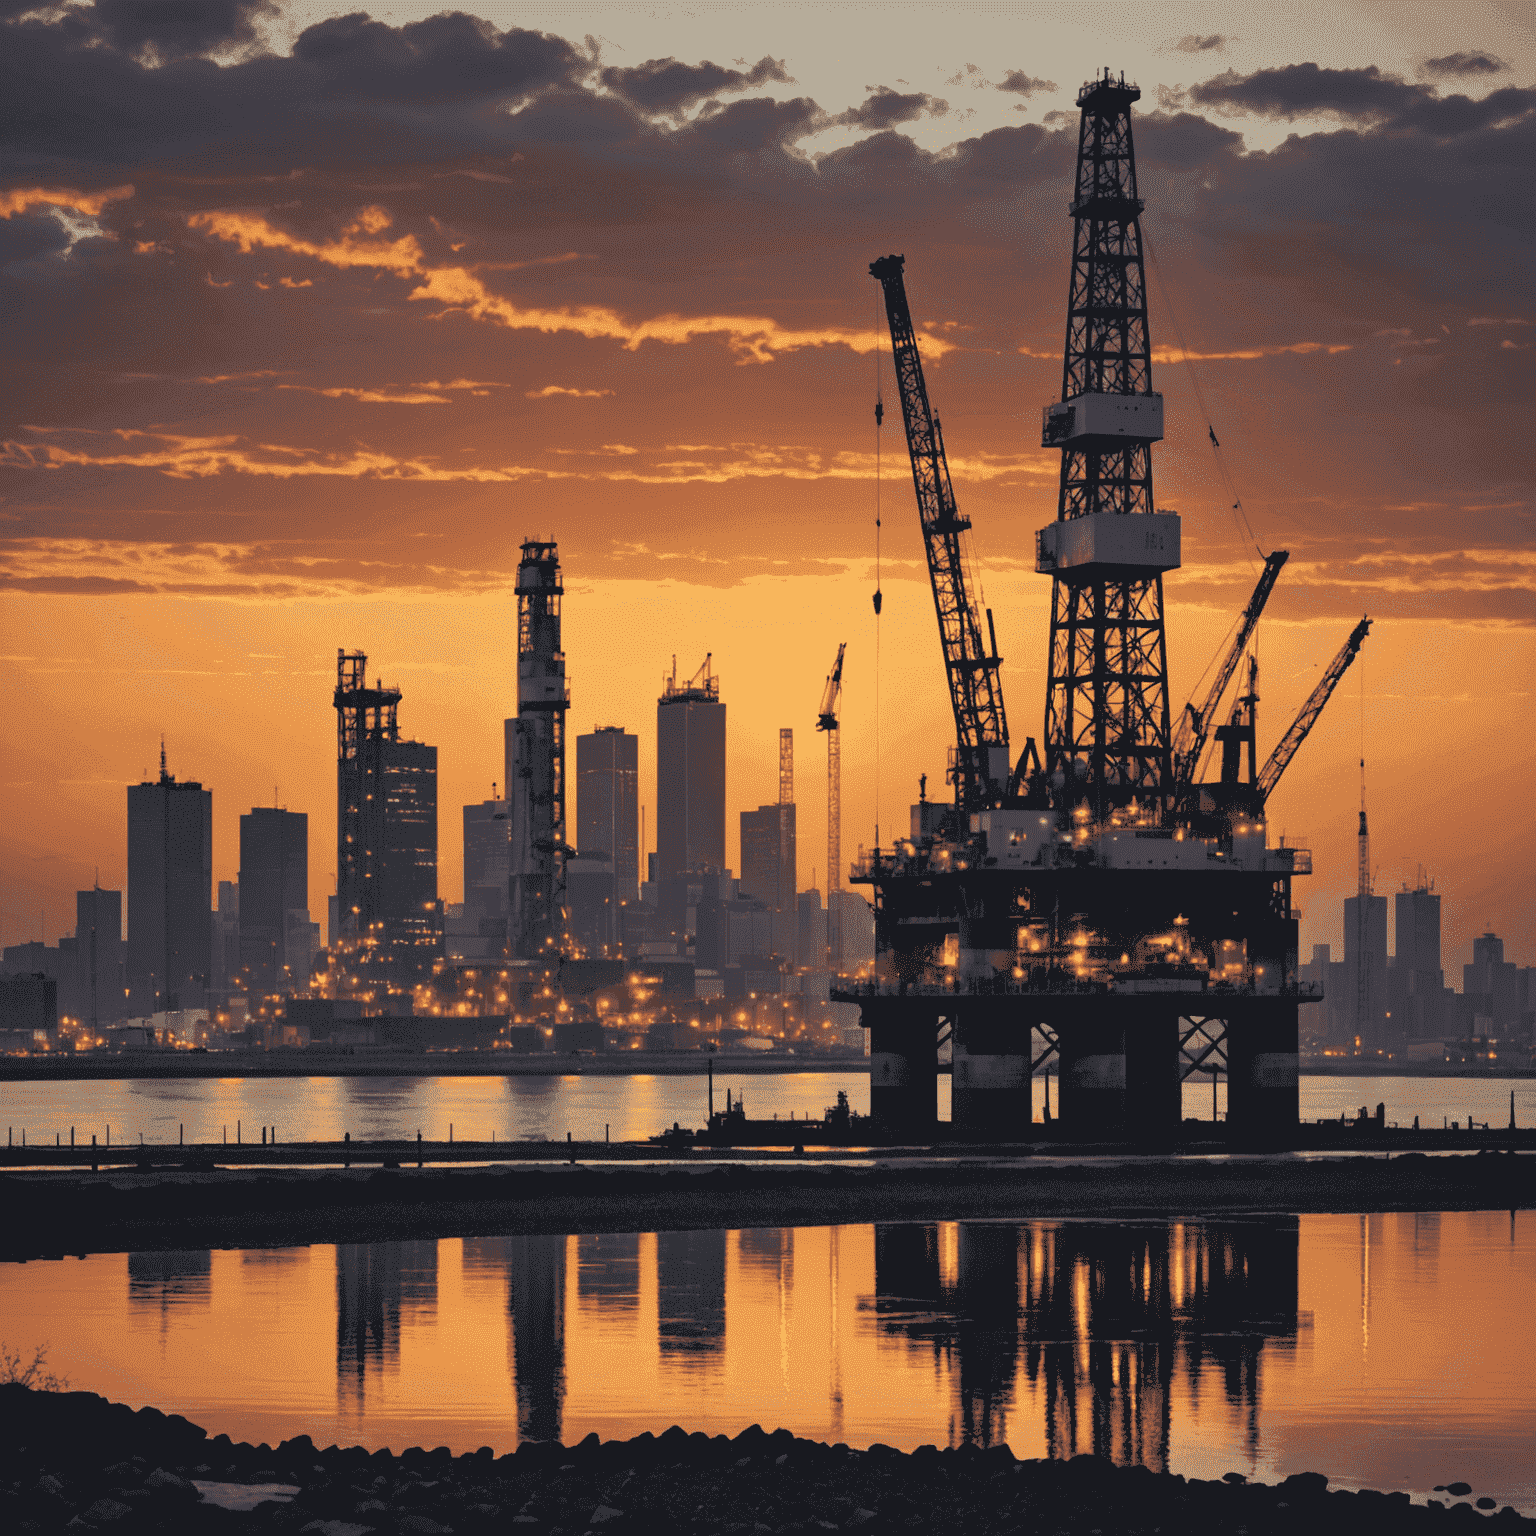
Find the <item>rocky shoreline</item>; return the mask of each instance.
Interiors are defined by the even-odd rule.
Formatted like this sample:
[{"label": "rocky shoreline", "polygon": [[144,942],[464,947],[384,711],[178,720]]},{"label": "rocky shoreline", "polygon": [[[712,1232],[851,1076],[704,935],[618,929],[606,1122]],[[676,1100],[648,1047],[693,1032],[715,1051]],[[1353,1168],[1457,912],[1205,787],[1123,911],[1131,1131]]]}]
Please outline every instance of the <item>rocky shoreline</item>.
[{"label": "rocky shoreline", "polygon": [[754,1426],[731,1438],[671,1430],[603,1443],[593,1434],[574,1447],[532,1441],[501,1457],[488,1448],[455,1457],[446,1449],[392,1451],[314,1446],[306,1435],[254,1448],[147,1407],[136,1411],[85,1392],[48,1393],[7,1384],[0,1387],[0,1529],[13,1532],[71,1531],[232,1533],[275,1531],[313,1536],[573,1536],[676,1532],[681,1536],[786,1536],[842,1530],[866,1533],[958,1531],[974,1536],[1010,1533],[1136,1536],[1180,1530],[1258,1536],[1267,1532],[1459,1530],[1488,1515],[1500,1529],[1536,1529],[1536,1522],[1458,1482],[1424,1505],[1402,1493],[1330,1491],[1322,1474],[1299,1473],[1274,1486],[1246,1483],[1237,1473],[1211,1483],[1082,1456],[1062,1461],[1018,1461],[1006,1446],[945,1449],[829,1446]]}]

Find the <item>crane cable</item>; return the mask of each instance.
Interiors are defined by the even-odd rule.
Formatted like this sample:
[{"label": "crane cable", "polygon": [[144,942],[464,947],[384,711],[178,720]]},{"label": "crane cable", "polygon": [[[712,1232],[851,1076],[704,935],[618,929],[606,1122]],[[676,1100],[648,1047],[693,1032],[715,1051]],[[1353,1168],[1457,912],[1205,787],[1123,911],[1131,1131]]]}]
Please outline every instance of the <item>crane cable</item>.
[{"label": "crane cable", "polygon": [[1155,282],[1176,337],[1182,361],[1186,367],[1198,409],[1206,424],[1214,460],[1228,498],[1239,543],[1252,572],[1254,568],[1252,555],[1247,553],[1250,544],[1263,555],[1234,481],[1227,467],[1199,381],[1197,372],[1169,295],[1147,231],[1142,229],[1142,240]]},{"label": "crane cable", "polygon": [[881,383],[881,314],[883,294],[877,281],[876,286],[875,362],[876,388],[875,418],[876,466],[875,499],[876,588],[872,599],[875,618],[875,745],[876,767],[874,790],[875,849],[878,855],[879,841],[881,767],[880,756],[880,742],[881,614],[883,603],[881,583],[881,550],[882,434],[884,410]]}]

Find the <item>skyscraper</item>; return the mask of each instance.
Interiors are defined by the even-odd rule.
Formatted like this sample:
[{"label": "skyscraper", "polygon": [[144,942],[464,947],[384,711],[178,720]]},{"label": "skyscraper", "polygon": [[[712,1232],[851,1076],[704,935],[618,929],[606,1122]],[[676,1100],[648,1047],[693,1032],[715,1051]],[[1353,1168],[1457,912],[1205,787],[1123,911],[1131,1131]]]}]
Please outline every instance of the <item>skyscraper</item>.
[{"label": "skyscraper", "polygon": [[1400,890],[1394,897],[1395,948],[1388,979],[1388,993],[1393,1025],[1392,1034],[1405,1039],[1429,1039],[1445,1035],[1451,1021],[1441,962],[1441,896],[1422,881],[1416,888]]},{"label": "skyscraper", "polygon": [[212,821],[211,792],[194,782],[180,783],[167,771],[163,746],[159,780],[128,787],[128,980],[130,1011],[139,1016],[166,1009],[198,1007],[203,1004],[211,970]]},{"label": "skyscraper", "polygon": [[271,807],[258,807],[240,817],[240,891],[239,904],[240,964],[251,993],[261,995],[307,980],[307,959],[287,955],[288,912],[302,912],[308,922],[307,815]]},{"label": "skyscraper", "polygon": [[612,862],[616,901],[633,903],[638,897],[638,738],[619,727],[609,725],[577,738],[577,848],[582,855],[603,854]]},{"label": "skyscraper", "polygon": [[467,916],[472,912],[482,921],[501,922],[503,935],[509,900],[510,857],[508,801],[494,798],[485,802],[463,806],[463,854],[464,904]]},{"label": "skyscraper", "polygon": [[1387,959],[1387,897],[1367,893],[1344,899],[1345,974],[1346,996],[1343,1002],[1343,1016],[1353,1020],[1352,1041],[1357,1039],[1360,1049],[1370,1052],[1385,1048],[1388,1005],[1386,991]]},{"label": "skyscraper", "polygon": [[796,807],[792,804],[776,804],[741,813],[741,894],[758,900],[773,911],[794,910],[796,903]]},{"label": "skyscraper", "polygon": [[657,871],[661,879],[688,871],[725,868],[726,706],[719,699],[719,678],[711,674],[709,655],[695,677],[679,684],[675,666],[657,703]]},{"label": "skyscraper", "polygon": [[93,1025],[118,1019],[124,1015],[124,950],[122,934],[122,892],[95,888],[77,893],[77,915],[75,938],[77,950],[79,1012],[83,1021]]},{"label": "skyscraper", "polygon": [[400,690],[366,683],[366,654],[338,651],[338,684],[333,698],[338,717],[338,910],[342,939],[369,940],[381,952],[415,970],[429,965],[438,945],[442,925],[437,907],[437,748],[398,737]]}]

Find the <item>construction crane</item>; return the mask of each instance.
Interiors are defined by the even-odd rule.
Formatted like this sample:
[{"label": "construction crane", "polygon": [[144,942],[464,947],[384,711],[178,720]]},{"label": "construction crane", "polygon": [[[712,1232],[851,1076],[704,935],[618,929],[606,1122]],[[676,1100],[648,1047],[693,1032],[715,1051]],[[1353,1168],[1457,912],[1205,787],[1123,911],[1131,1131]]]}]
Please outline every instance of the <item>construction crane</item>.
[{"label": "construction crane", "polygon": [[1277,550],[1266,557],[1264,567],[1202,706],[1197,710],[1192,702],[1186,703],[1172,750],[1174,777],[1169,809],[1176,815],[1189,810],[1200,761],[1222,700],[1288,556],[1288,551]]},{"label": "construction crane", "polygon": [[840,739],[839,718],[843,665],[846,641],[839,645],[834,667],[827,677],[815,729],[828,735],[827,827],[827,935],[830,968],[836,973],[840,970],[842,957],[840,893],[841,889],[840,796]]},{"label": "construction crane", "polygon": [[961,536],[972,524],[957,512],[944,450],[941,425],[931,410],[904,285],[904,256],[890,255],[872,262],[869,272],[881,283],[893,346],[896,374],[957,735],[957,745],[950,775],[963,813],[1000,805],[1010,790],[1009,739],[999,673],[1000,664],[990,610],[986,613],[988,643],[983,642],[979,614],[969,594]]},{"label": "construction crane", "polygon": [[1304,705],[1299,715],[1277,745],[1257,776],[1256,787],[1260,805],[1267,800],[1302,743],[1310,732],[1339,682],[1354,660],[1369,630],[1371,622],[1368,617],[1362,617]]}]

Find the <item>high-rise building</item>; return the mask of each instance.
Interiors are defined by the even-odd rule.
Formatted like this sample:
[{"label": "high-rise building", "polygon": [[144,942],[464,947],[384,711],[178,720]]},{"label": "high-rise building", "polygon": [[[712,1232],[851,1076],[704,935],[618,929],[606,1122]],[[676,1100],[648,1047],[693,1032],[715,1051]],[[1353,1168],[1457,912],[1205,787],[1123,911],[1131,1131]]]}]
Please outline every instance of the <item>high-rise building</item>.
[{"label": "high-rise building", "polygon": [[793,910],[796,903],[796,807],[792,804],[776,804],[741,813],[741,867],[740,888],[743,895],[758,900],[772,911]]},{"label": "high-rise building", "polygon": [[75,933],[78,973],[77,1004],[82,1021],[93,1025],[112,1021],[124,1016],[126,1011],[122,925],[122,892],[94,889],[77,892],[77,916]]},{"label": "high-rise building", "polygon": [[139,1016],[162,1010],[202,1006],[211,973],[212,816],[211,793],[196,782],[179,782],[167,772],[163,747],[159,780],[128,787],[128,915],[127,960],[130,1011]]},{"label": "high-rise building", "polygon": [[1490,931],[1473,940],[1473,963],[1463,966],[1463,985],[1461,1026],[1466,1035],[1482,1034],[1506,1037],[1516,1031],[1521,1019],[1520,979],[1517,965],[1505,960],[1503,941]]},{"label": "high-rise building", "polygon": [[709,655],[695,677],[680,683],[674,668],[657,703],[657,869],[659,878],[699,870],[725,869],[726,705],[719,699],[719,678],[711,673]]},{"label": "high-rise building", "polygon": [[414,970],[428,968],[441,945],[442,917],[437,897],[437,748],[400,738],[397,716],[401,690],[366,683],[366,654],[338,652],[338,682],[334,697],[338,718],[338,912],[342,939],[369,941],[374,951]]},{"label": "high-rise building", "polygon": [[1344,899],[1344,963],[1346,996],[1340,999],[1337,1014],[1353,1022],[1346,1038],[1366,1052],[1387,1048],[1388,999],[1386,986],[1387,970],[1387,897],[1365,894]]},{"label": "high-rise building", "polygon": [[626,904],[638,900],[638,738],[620,727],[608,726],[577,738],[577,848],[581,855],[604,855],[611,861],[616,900]]},{"label": "high-rise building", "polygon": [[804,969],[819,971],[826,967],[828,959],[827,913],[822,904],[820,892],[813,889],[798,893],[797,903],[798,917],[798,935],[797,952],[798,964]]},{"label": "high-rise building", "polygon": [[217,907],[213,916],[211,989],[218,999],[226,1000],[238,981],[241,969],[239,935],[239,881],[219,881],[217,885]]},{"label": "high-rise building", "polygon": [[508,803],[505,799],[494,798],[484,802],[463,806],[463,854],[464,904],[467,916],[473,913],[480,921],[501,922],[503,937],[509,904],[510,853]]},{"label": "high-rise building", "polygon": [[240,963],[249,991],[256,996],[287,989],[308,979],[307,954],[287,956],[288,913],[304,913],[303,922],[308,923],[308,880],[307,815],[273,807],[257,807],[240,817],[239,929]]},{"label": "high-rise building", "polygon": [[1388,977],[1388,998],[1392,1021],[1391,1035],[1404,1039],[1431,1039],[1444,1036],[1450,1027],[1450,1006],[1441,964],[1441,896],[1422,881],[1416,888],[1399,890],[1394,897],[1395,950]]}]

